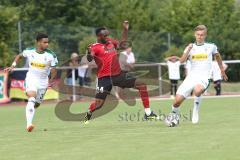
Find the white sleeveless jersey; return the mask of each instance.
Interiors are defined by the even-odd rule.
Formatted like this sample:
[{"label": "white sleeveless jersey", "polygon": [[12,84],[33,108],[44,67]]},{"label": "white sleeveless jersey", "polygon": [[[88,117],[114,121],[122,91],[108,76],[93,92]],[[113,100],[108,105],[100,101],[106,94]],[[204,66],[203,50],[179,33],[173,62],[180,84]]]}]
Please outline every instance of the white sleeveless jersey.
[{"label": "white sleeveless jersey", "polygon": [[[189,73],[189,75],[199,77],[211,78],[211,73],[213,56],[214,54],[219,53],[215,44],[211,43],[205,43],[201,45],[197,45],[195,42],[193,45],[193,48],[190,50],[188,59],[189,59],[191,65],[191,69]],[[187,50],[188,50],[188,48],[187,46],[184,52],[185,54]]]},{"label": "white sleeveless jersey", "polygon": [[22,55],[28,59],[29,65],[29,70],[27,74],[27,77],[30,78],[46,80],[48,79],[48,76],[50,72],[50,67],[54,67],[57,65],[58,61],[56,56],[54,52],[48,49],[47,49],[41,53],[36,52],[36,48],[26,48],[22,53]]}]

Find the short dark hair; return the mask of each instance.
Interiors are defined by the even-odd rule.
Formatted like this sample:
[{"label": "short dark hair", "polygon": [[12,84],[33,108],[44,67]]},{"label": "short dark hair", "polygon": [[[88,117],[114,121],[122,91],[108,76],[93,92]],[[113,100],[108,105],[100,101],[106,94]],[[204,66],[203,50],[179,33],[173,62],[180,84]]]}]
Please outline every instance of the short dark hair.
[{"label": "short dark hair", "polygon": [[40,33],[42,32],[38,33],[37,33],[36,37],[36,41],[39,41],[44,38],[48,38],[48,35],[45,33]]},{"label": "short dark hair", "polygon": [[95,34],[98,35],[102,30],[106,30],[106,27],[100,27],[95,30]]}]

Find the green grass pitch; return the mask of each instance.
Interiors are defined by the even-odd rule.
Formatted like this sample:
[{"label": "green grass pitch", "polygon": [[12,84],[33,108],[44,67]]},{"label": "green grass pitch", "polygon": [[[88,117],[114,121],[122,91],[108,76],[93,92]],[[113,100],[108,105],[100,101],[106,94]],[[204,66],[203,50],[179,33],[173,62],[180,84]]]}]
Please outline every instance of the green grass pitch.
[{"label": "green grass pitch", "polygon": [[[194,125],[189,121],[190,111],[192,107],[193,100],[190,99],[185,101],[181,108],[181,113],[185,116],[179,126],[175,128],[166,127],[162,121],[155,121],[147,122],[141,120],[143,113],[142,105],[139,101],[136,106],[128,106],[124,103],[120,103],[114,111],[92,121],[88,125],[78,122],[65,122],[58,119],[54,113],[54,104],[43,104],[37,111],[35,115],[34,123],[36,127],[32,133],[25,132],[25,106],[14,106],[10,107],[2,106],[0,108],[0,160],[77,160],[85,159],[92,160],[132,160],[136,159],[140,160],[147,159],[152,160],[156,159],[177,160],[188,160],[192,159],[197,160],[224,160],[228,159],[235,160],[240,159],[239,148],[240,140],[239,136],[240,130],[240,102],[239,98],[214,98],[212,99],[203,99],[200,114],[200,124]],[[151,105],[156,113],[169,113],[172,100],[151,100]],[[71,111],[76,112],[85,110],[80,106],[85,106],[89,103],[77,102],[72,106]],[[139,111],[141,118],[137,118]]]}]

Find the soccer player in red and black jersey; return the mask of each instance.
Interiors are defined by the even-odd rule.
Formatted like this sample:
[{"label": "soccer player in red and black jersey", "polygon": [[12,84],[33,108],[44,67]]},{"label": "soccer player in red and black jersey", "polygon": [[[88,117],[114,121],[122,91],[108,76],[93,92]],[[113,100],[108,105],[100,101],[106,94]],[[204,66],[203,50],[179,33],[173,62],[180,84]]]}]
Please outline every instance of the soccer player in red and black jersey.
[{"label": "soccer player in red and black jersey", "polygon": [[[87,113],[85,117],[85,122],[91,119],[92,113],[97,109],[101,108],[103,105],[107,96],[110,92],[113,86],[117,86],[123,88],[134,88],[138,90],[142,100],[145,111],[144,119],[155,119],[160,118],[156,114],[151,111],[149,104],[149,98],[146,84],[143,83],[131,76],[127,75],[127,73],[121,71],[120,65],[119,63],[118,54],[117,50],[119,46],[119,41],[109,38],[109,31],[104,27],[100,28],[96,29],[97,43],[91,44],[88,48],[88,53],[87,55],[88,61],[95,61],[97,65],[97,78],[98,76],[97,92],[95,96],[95,102],[91,104]],[[126,41],[128,32],[129,25],[128,21],[124,21],[123,24],[122,42]]]}]

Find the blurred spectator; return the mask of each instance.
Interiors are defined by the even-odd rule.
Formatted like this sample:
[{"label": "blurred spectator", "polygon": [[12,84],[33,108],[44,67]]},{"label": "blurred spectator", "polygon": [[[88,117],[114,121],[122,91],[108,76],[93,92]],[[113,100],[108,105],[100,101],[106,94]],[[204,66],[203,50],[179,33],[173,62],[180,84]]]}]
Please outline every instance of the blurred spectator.
[{"label": "blurred spectator", "polygon": [[170,88],[171,96],[175,96],[176,94],[177,89],[178,81],[180,78],[180,66],[181,64],[179,60],[180,58],[176,56],[172,56],[168,57],[164,60],[167,62],[168,70],[169,78],[171,85],[171,90]]},{"label": "blurred spectator", "polygon": [[[124,72],[128,72],[134,68],[135,60],[136,62],[134,54],[132,51],[132,49],[133,48],[129,47],[127,48],[122,52],[120,54],[119,59],[119,63],[122,71]],[[116,86],[115,88],[114,86],[115,90],[115,95],[119,100],[120,98],[120,97],[122,90],[121,88]]]},{"label": "blurred spectator", "polygon": [[[79,62],[79,55],[76,53],[72,53],[71,56],[71,58],[69,62],[69,66],[74,67],[76,67],[80,65]],[[70,70],[67,70],[67,85],[73,85],[72,74],[72,69],[68,69]],[[75,80],[77,80],[78,76],[78,69],[75,69]]]},{"label": "blurred spectator", "polygon": [[[221,95],[221,84],[222,78],[221,71],[218,65],[217,61],[213,61],[212,66],[212,77],[214,85],[215,91],[216,89],[216,94],[217,96]],[[228,66],[226,65],[228,64],[222,63],[224,70],[226,70]]]},{"label": "blurred spectator", "polygon": [[127,72],[134,68],[135,61],[135,57],[131,47],[130,47],[125,50],[126,51],[121,52],[119,59],[120,63],[120,68],[121,66],[122,71],[126,71]]},{"label": "blurred spectator", "polygon": [[87,71],[88,65],[82,62],[83,58],[80,63],[80,66],[78,67],[78,71],[79,83],[80,87],[81,86],[85,85],[85,79]]},{"label": "blurred spectator", "polygon": [[92,68],[96,67],[96,65],[94,61],[90,62],[87,60],[87,56],[85,55],[81,58],[80,67],[78,67],[79,84],[81,86],[85,86],[83,85],[90,86],[91,86],[91,78]]}]

